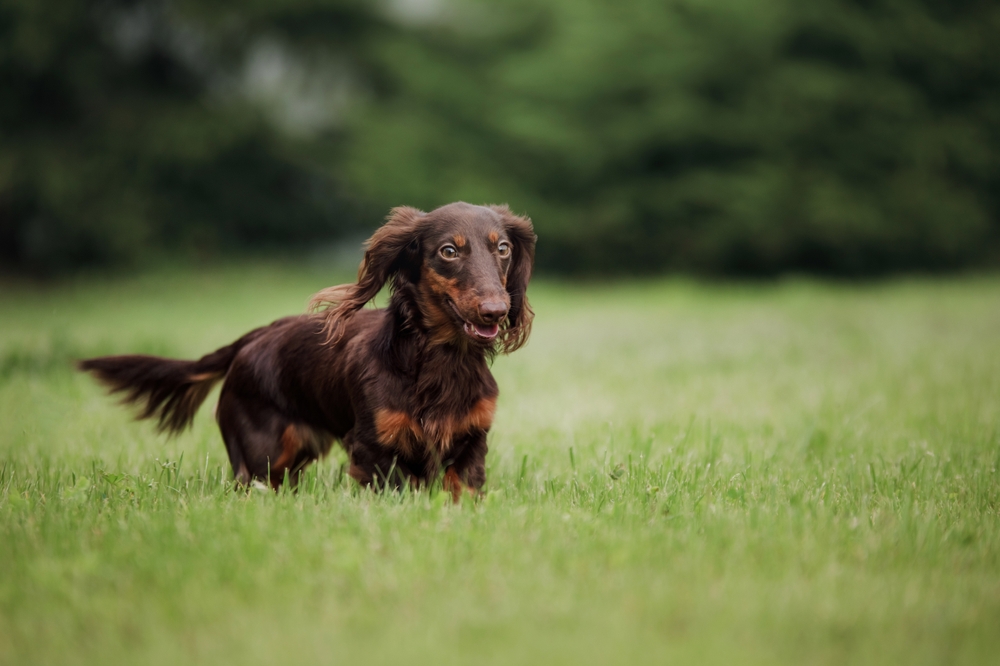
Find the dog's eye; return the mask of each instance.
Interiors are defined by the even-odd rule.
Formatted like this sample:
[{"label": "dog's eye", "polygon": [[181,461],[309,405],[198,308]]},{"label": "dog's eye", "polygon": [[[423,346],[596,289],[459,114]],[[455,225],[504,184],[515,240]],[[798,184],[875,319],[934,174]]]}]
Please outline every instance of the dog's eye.
[{"label": "dog's eye", "polygon": [[449,260],[458,258],[458,251],[454,246],[450,245],[444,245],[439,251],[440,255],[444,258]]},{"label": "dog's eye", "polygon": [[499,256],[504,257],[509,256],[511,249],[510,244],[505,241],[502,241],[498,244],[497,249]]}]

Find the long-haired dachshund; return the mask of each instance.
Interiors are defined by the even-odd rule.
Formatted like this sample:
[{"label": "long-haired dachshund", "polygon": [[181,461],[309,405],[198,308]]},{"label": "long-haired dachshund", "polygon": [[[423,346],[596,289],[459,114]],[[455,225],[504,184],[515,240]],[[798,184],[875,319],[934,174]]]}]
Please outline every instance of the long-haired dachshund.
[{"label": "long-haired dachshund", "polygon": [[[124,392],[124,402],[140,404],[139,418],[157,417],[161,431],[178,432],[187,427],[214,384],[224,379],[217,409],[217,418],[236,480],[243,484],[265,479],[276,489],[287,476],[293,485],[306,465],[326,454],[337,439],[350,457],[349,475],[364,486],[397,487],[405,481],[418,486],[435,480],[444,468],[443,486],[457,499],[464,488],[477,491],[484,485],[488,434],[499,390],[487,364],[497,352],[511,353],[526,343],[534,315],[525,296],[533,265],[536,238],[529,218],[514,215],[506,206],[477,206],[455,202],[427,213],[408,207],[396,208],[368,242],[356,283],[328,288],[313,296],[314,313],[277,320],[193,362],[140,355],[110,356],[81,361],[78,368],[92,373],[113,392]],[[388,282],[392,293],[385,309],[362,309]]]}]

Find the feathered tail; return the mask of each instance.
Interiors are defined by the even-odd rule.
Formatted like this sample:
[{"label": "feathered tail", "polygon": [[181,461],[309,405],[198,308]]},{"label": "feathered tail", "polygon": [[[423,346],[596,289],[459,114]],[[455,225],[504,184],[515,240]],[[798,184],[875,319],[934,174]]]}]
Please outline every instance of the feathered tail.
[{"label": "feathered tail", "polygon": [[178,433],[190,425],[198,408],[216,383],[224,377],[240,349],[255,338],[264,328],[250,332],[232,344],[217,350],[195,361],[178,360],[145,355],[108,356],[77,361],[77,369],[92,373],[96,379],[108,387],[110,393],[124,393],[123,403],[140,405],[140,411],[136,419],[157,418],[157,430]]}]

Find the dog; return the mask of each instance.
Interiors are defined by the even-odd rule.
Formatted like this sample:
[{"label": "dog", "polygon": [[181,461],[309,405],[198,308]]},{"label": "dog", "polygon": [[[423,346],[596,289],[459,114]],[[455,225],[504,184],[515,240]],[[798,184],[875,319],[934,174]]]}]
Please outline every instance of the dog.
[{"label": "dog", "polygon": [[[499,391],[488,366],[497,353],[512,353],[528,340],[534,314],[525,295],[533,268],[536,239],[530,218],[513,214],[507,206],[478,206],[458,201],[426,213],[410,207],[397,207],[368,241],[356,283],[328,288],[314,295],[309,314],[278,319],[193,362],[134,354],[81,360],[77,366],[141,409],[136,418],[157,418],[159,430],[175,434],[188,427],[213,386],[223,380],[216,415],[236,482],[245,486],[260,480],[277,490],[286,479],[294,487],[306,465],[325,455],[338,440],[349,457],[349,475],[361,485],[376,488],[421,487],[439,480],[457,502],[464,491],[478,496],[484,484],[487,442]],[[388,284],[390,300],[384,309],[363,308]]]}]

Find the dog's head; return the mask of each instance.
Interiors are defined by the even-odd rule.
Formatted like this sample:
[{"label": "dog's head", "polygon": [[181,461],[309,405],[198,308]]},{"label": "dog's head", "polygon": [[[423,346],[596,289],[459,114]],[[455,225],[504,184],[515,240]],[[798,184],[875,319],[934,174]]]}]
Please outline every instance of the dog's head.
[{"label": "dog's head", "polygon": [[525,294],[532,271],[536,238],[529,218],[514,215],[507,206],[476,206],[459,202],[444,206],[428,213],[407,207],[394,208],[386,222],[368,241],[357,283],[324,290],[314,297],[313,305],[326,306],[327,330],[332,340],[339,337],[343,321],[376,296],[388,281],[395,293],[408,299],[411,317],[437,342],[462,342],[508,353],[522,346],[529,335],[533,314]]}]

